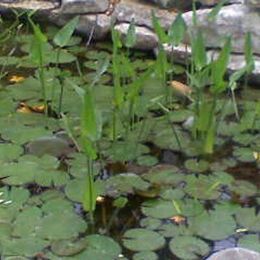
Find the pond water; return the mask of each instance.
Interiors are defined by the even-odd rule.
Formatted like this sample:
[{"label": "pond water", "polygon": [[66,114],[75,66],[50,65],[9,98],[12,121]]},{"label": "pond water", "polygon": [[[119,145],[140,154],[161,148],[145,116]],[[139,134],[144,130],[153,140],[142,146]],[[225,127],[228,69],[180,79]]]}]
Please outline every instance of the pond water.
[{"label": "pond water", "polygon": [[[1,194],[0,215],[0,255],[6,259],[16,256],[24,259],[204,259],[213,252],[228,247],[240,246],[259,252],[260,217],[259,213],[260,161],[259,129],[260,119],[259,89],[241,84],[236,94],[236,103],[233,102],[231,93],[224,92],[216,102],[216,117],[214,151],[206,154],[202,152],[204,140],[193,134],[195,98],[192,93],[189,98],[170,87],[168,82],[173,80],[186,84],[186,68],[176,64],[169,64],[165,78],[160,73],[161,61],[150,53],[127,50],[115,49],[110,42],[95,43],[87,48],[80,37],[74,35],[65,46],[59,49],[53,40],[59,29],[45,25],[43,30],[46,37],[39,46],[28,23],[19,23],[13,27],[21,29],[5,31],[8,26],[13,26],[13,21],[1,22],[0,77],[0,164],[0,190]],[[87,212],[92,198],[97,196],[96,207],[93,216]],[[212,102],[209,90],[204,88],[205,97]],[[93,184],[87,177],[93,174]],[[39,47],[43,53],[39,60]]]}]

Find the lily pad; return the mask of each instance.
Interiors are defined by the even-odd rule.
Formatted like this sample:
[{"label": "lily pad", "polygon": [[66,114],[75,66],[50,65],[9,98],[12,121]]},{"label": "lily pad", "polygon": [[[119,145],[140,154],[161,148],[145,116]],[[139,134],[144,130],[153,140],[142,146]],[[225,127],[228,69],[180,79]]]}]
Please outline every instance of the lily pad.
[{"label": "lily pad", "polygon": [[194,260],[198,259],[198,257],[201,259],[209,253],[210,249],[209,245],[207,243],[200,239],[195,237],[189,236],[177,236],[170,241],[169,246],[171,252],[175,255],[181,259],[186,259],[190,260],[194,259]]},{"label": "lily pad", "polygon": [[176,167],[172,166],[166,166],[158,165],[153,168],[148,172],[142,175],[142,177],[146,180],[147,180],[153,184],[158,185],[177,185],[181,182],[185,180],[185,176],[182,174],[177,172],[180,170]]},{"label": "lily pad", "polygon": [[70,256],[75,255],[83,251],[88,245],[88,244],[85,238],[78,240],[59,240],[53,241],[51,245],[51,249],[53,253],[59,256]]},{"label": "lily pad", "polygon": [[152,251],[157,250],[163,247],[165,243],[165,239],[158,233],[150,230],[138,228],[134,229],[131,229],[125,232],[123,238],[123,245],[128,249],[134,251]]},{"label": "lily pad", "polygon": [[47,245],[48,247],[48,242],[39,238],[35,237],[24,237],[26,238],[21,238],[9,240],[2,242],[2,256],[11,256],[16,255],[20,256],[33,257],[38,253],[42,252]]},{"label": "lily pad", "polygon": [[152,166],[157,164],[158,163],[158,159],[156,157],[148,155],[141,155],[143,156],[139,156],[137,159],[137,163],[138,165],[147,166]]},{"label": "lily pad", "polygon": [[143,218],[140,222],[140,226],[147,229],[151,230],[155,230],[159,228],[160,227],[162,223],[161,220],[160,220],[156,218],[146,217],[148,218]]},{"label": "lily pad", "polygon": [[247,196],[247,197],[256,195],[258,191],[257,187],[253,184],[247,181],[241,180],[235,180],[234,182],[233,180],[231,187],[230,186],[231,191],[241,196]]},{"label": "lily pad", "polygon": [[226,212],[220,211],[212,211],[208,212],[204,212],[204,213],[198,216],[189,219],[189,223],[194,233],[204,238],[211,240],[221,240],[235,233],[236,225],[234,218],[230,215],[229,216]]},{"label": "lily pad", "polygon": [[197,172],[199,173],[207,171],[209,167],[209,163],[208,162],[204,160],[199,160],[199,161],[192,159],[188,159],[190,160],[185,161],[185,167],[192,172]]},{"label": "lily pad", "polygon": [[251,250],[253,250],[260,253],[260,242],[259,235],[257,234],[252,234],[250,235],[245,235],[241,238],[240,238],[238,242],[238,246],[244,248]]},{"label": "lily pad", "polygon": [[260,214],[256,212],[255,208],[241,208],[241,209],[237,211],[235,216],[238,223],[240,225],[244,228],[245,228],[249,231],[258,232],[260,232]]},{"label": "lily pad", "polygon": [[146,259],[152,260],[156,260],[158,259],[158,255],[155,252],[151,251],[143,251],[139,252],[133,255],[133,260],[148,260]]},{"label": "lily pad", "polygon": [[254,151],[252,149],[243,147],[235,147],[233,150],[233,154],[239,161],[244,162],[255,162]]},{"label": "lily pad", "polygon": [[107,259],[108,260],[117,259],[117,258],[121,252],[121,249],[119,245],[112,238],[96,234],[92,235],[90,235],[85,238],[87,243],[87,249],[81,253],[77,255],[77,259],[82,260],[90,259],[101,260]]},{"label": "lily pad", "polygon": [[178,214],[178,212],[171,201],[166,201],[159,199],[155,200],[153,200],[144,202],[142,205],[141,209],[143,214],[150,217],[162,219],[171,217]]},{"label": "lily pad", "polygon": [[23,152],[23,148],[21,146],[8,143],[7,144],[3,143],[4,144],[0,144],[0,162],[8,162],[17,159]]},{"label": "lily pad", "polygon": [[124,173],[113,176],[106,181],[105,185],[107,190],[111,190],[112,188],[115,192],[122,193],[133,193],[135,189],[136,190],[146,190],[149,188],[150,184],[142,179],[141,177],[133,173]]},{"label": "lily pad", "polygon": [[213,177],[209,176],[200,175],[199,177],[193,176],[195,175],[191,175],[187,177],[186,181],[186,185],[184,189],[185,192],[194,198],[199,199],[203,199],[208,200],[217,199],[220,195],[219,187],[221,183],[218,179]]}]

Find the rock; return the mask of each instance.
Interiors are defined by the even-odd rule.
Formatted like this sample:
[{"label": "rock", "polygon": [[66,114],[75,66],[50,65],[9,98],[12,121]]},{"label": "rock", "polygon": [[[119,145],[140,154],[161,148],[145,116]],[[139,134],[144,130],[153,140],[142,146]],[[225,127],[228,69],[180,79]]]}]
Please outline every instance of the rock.
[{"label": "rock", "polygon": [[251,250],[246,249],[242,248],[229,248],[215,253],[208,258],[206,259],[209,260],[259,260],[260,258],[260,254]]},{"label": "rock", "polygon": [[[177,47],[172,48],[172,47],[168,45],[164,45],[164,50],[165,48],[168,58],[172,55],[175,62],[178,62],[184,64],[188,61],[190,60],[191,54],[191,47],[187,45],[181,45]],[[228,65],[228,69],[229,73],[232,73],[239,70],[240,69],[245,65],[245,59],[243,54],[236,53],[232,53],[230,57],[230,60]],[[256,83],[260,83],[260,57],[255,55],[254,58],[255,64],[255,68],[253,72],[248,76],[249,81]],[[209,58],[216,57],[217,57],[219,52],[215,50],[209,50],[207,53]]]},{"label": "rock", "polygon": [[64,156],[75,151],[75,148],[72,148],[71,145],[67,139],[61,136],[62,137],[56,136],[44,136],[32,141],[27,144],[25,148],[27,153],[40,157],[46,154],[51,155],[57,157]]},{"label": "rock", "polygon": [[259,9],[260,7],[260,0],[244,0],[246,5],[250,7],[251,8],[255,9]]},{"label": "rock", "polygon": [[[147,49],[151,50],[157,47],[158,43],[158,39],[154,32],[149,29],[145,27],[138,26],[136,29],[136,43],[134,47],[141,50],[147,50]],[[121,23],[123,24],[116,25],[115,28],[118,32],[119,31],[123,39],[126,35],[129,27],[129,24],[127,23]]]},{"label": "rock", "polygon": [[97,13],[105,13],[109,6],[109,0],[97,0],[99,1],[93,0],[62,0],[61,3],[61,12],[63,13],[70,14],[74,14]]},{"label": "rock", "polygon": [[192,0],[184,0],[186,1],[180,0],[153,0],[149,1],[152,2],[159,6],[159,7],[164,8],[175,8],[181,10],[187,10],[187,9],[192,7]]},{"label": "rock", "polygon": [[[210,48],[220,48],[223,44],[224,39],[228,36],[232,36],[233,42],[232,47],[234,52],[244,53],[244,45],[245,37],[248,32],[252,32],[252,40],[254,53],[260,54],[260,29],[259,31],[260,17],[259,12],[249,9],[246,5],[234,4],[235,5],[225,6],[222,8],[214,21],[210,21],[206,18],[211,11],[211,9],[197,10],[198,26],[198,30],[199,28],[203,33],[206,46]],[[193,26],[192,17],[192,12],[183,13],[183,17],[187,24],[189,30],[194,32],[197,28],[197,27]]]}]

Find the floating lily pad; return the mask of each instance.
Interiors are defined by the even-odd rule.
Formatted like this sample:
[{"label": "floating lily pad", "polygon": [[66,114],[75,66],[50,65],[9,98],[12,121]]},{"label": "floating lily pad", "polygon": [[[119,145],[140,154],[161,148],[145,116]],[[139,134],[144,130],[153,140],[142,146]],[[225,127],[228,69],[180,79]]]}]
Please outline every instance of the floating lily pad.
[{"label": "floating lily pad", "polygon": [[184,191],[194,198],[199,199],[206,199],[204,200],[211,199],[216,199],[220,196],[219,187],[221,183],[219,182],[217,178],[213,178],[209,176],[200,175],[199,177],[195,177],[194,175],[187,176],[186,183],[187,181]]},{"label": "floating lily pad", "polygon": [[125,232],[123,238],[123,245],[128,249],[134,251],[150,251],[157,250],[163,247],[165,243],[165,241],[163,237],[158,233],[150,230],[138,228],[134,229],[131,229]]},{"label": "floating lily pad", "polygon": [[117,142],[109,149],[106,152],[105,150],[105,155],[109,157],[111,160],[118,161],[129,161],[133,160],[137,158],[141,155],[144,154],[149,153],[149,149],[147,146],[140,144],[139,144],[132,142]]},{"label": "floating lily pad", "polygon": [[259,235],[257,234],[253,234],[251,235],[245,235],[241,238],[240,238],[238,242],[238,246],[244,248],[251,250],[253,250],[260,253],[260,242]]},{"label": "floating lily pad", "polygon": [[154,230],[158,229],[161,225],[162,224],[161,220],[160,220],[156,218],[146,217],[148,218],[143,218],[140,222],[140,226],[147,229]]},{"label": "floating lily pad", "polygon": [[153,184],[160,185],[176,185],[185,180],[185,176],[182,174],[177,172],[180,170],[176,167],[172,166],[160,166],[158,165],[153,168],[147,173],[143,174],[142,176],[144,179],[149,181]]},{"label": "floating lily pad", "polygon": [[192,111],[191,110],[181,109],[182,110],[177,110],[169,113],[170,121],[176,123],[181,123],[188,119],[189,117],[193,115]]},{"label": "floating lily pad", "polygon": [[199,160],[199,161],[192,159],[188,159],[190,160],[185,161],[185,167],[192,172],[197,172],[199,173],[207,171],[209,167],[209,163],[208,162],[204,160]]},{"label": "floating lily pad", "polygon": [[146,190],[149,188],[150,184],[142,179],[141,177],[133,173],[124,173],[113,176],[106,181],[105,185],[108,190],[109,190],[113,189],[115,192],[122,193],[133,193],[135,189],[136,190]]},{"label": "floating lily pad", "polygon": [[175,188],[177,189],[168,189],[164,190],[160,193],[160,197],[166,200],[178,200],[182,199],[185,195],[184,191],[181,189]]},{"label": "floating lily pad", "polygon": [[158,259],[158,255],[155,252],[151,251],[143,251],[139,252],[133,255],[133,260],[148,260],[146,259],[152,260],[156,260]]},{"label": "floating lily pad", "polygon": [[20,146],[8,143],[7,144],[3,143],[4,144],[0,144],[0,161],[3,162],[8,162],[17,159],[23,152],[23,148]]},{"label": "floating lily pad", "polygon": [[18,214],[13,224],[13,231],[12,235],[16,237],[22,237],[26,238],[35,233],[40,224],[41,218],[42,213],[40,209],[36,207],[30,207],[32,208],[27,208]]},{"label": "floating lily pad", "polygon": [[170,238],[178,236],[192,236],[193,234],[192,230],[191,230],[184,225],[177,225],[170,222],[171,223],[166,223],[161,226],[159,232],[162,235],[167,238]]},{"label": "floating lily pad", "polygon": [[11,256],[16,255],[20,256],[33,257],[38,253],[42,252],[47,245],[48,247],[48,242],[39,238],[35,237],[27,237],[23,238],[13,239],[2,242],[2,256]]},{"label": "floating lily pad", "polygon": [[221,211],[210,211],[210,213],[206,212],[198,216],[189,219],[189,222],[194,233],[204,238],[211,240],[219,240],[224,239],[229,236],[235,233],[236,225],[234,218],[230,215],[225,212]]},{"label": "floating lily pad", "polygon": [[142,205],[141,209],[143,214],[150,217],[162,219],[171,217],[178,214],[178,212],[171,201],[166,201],[159,199],[155,200],[153,200],[144,202]]},{"label": "floating lily pad", "polygon": [[257,187],[253,184],[247,181],[241,180],[235,180],[234,182],[233,180],[231,187],[230,186],[231,191],[241,196],[247,196],[247,197],[256,195],[258,191]]},{"label": "floating lily pad", "polygon": [[158,163],[158,159],[156,157],[148,155],[142,155],[144,156],[139,156],[137,159],[137,163],[138,165],[147,166],[152,166]]},{"label": "floating lily pad", "polygon": [[181,259],[187,259],[191,260],[194,259],[194,260],[198,259],[199,256],[201,259],[209,253],[210,249],[209,245],[207,243],[200,239],[195,237],[189,236],[177,236],[170,241],[169,246],[170,249],[172,253]]},{"label": "floating lily pad", "polygon": [[51,247],[52,252],[59,256],[70,256],[75,255],[83,251],[88,245],[87,240],[83,238],[84,239],[76,240],[57,240],[52,242]]},{"label": "floating lily pad", "polygon": [[[59,212],[59,213],[54,214],[51,212],[44,216],[43,217],[37,231],[38,237],[40,237],[44,239],[55,240],[59,240],[75,238],[79,235],[78,234],[85,231],[87,227],[87,224],[79,216],[74,213],[67,211],[59,211]],[[61,216],[60,213],[60,212],[64,212]]]},{"label": "floating lily pad", "polygon": [[260,232],[260,214],[256,212],[255,208],[242,208],[236,212],[236,219],[239,225],[240,225],[250,231],[256,232]]},{"label": "floating lily pad", "polygon": [[100,235],[94,234],[95,235],[90,235],[85,238],[87,243],[87,249],[81,253],[77,255],[77,259],[82,260],[91,259],[100,260],[109,259],[107,260],[117,259],[117,258],[121,252],[121,249],[119,245],[112,238]]},{"label": "floating lily pad", "polygon": [[254,156],[254,152],[253,150],[249,148],[239,147],[235,147],[233,150],[233,154],[239,161],[244,162],[254,162],[256,160]]}]

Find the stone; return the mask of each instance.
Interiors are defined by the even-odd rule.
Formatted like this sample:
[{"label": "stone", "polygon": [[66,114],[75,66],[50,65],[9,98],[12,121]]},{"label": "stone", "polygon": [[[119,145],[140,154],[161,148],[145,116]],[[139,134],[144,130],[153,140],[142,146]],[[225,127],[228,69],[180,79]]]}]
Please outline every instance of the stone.
[{"label": "stone", "polygon": [[251,8],[255,9],[259,9],[260,7],[260,0],[244,0],[246,5],[250,7]]},{"label": "stone", "polygon": [[[174,61],[180,63],[185,64],[190,61],[191,55],[191,46],[187,45],[182,44],[182,45],[176,47],[172,47],[166,44],[165,43],[164,48],[169,58],[172,55]],[[232,53],[230,57],[229,63],[227,69],[228,69],[228,73],[233,73],[238,70],[245,66],[245,59],[244,54],[240,53]],[[260,84],[260,57],[256,55],[254,55],[255,68],[252,73],[248,76],[249,81],[255,83]],[[217,57],[219,52],[216,50],[209,50],[207,53],[209,58],[212,58]],[[157,52],[155,49],[155,53]]]},{"label": "stone", "polygon": [[203,33],[206,46],[210,48],[220,48],[223,44],[224,41],[227,36],[231,36],[233,40],[232,45],[233,52],[244,53],[244,45],[245,37],[248,32],[252,32],[252,41],[254,53],[260,55],[260,32],[259,28],[260,20],[260,12],[255,11],[248,8],[247,6],[239,4],[232,5],[223,7],[218,14],[215,20],[211,21],[207,19],[208,15],[211,11],[211,9],[197,10],[198,25],[196,28],[193,24],[192,19],[192,12],[187,12],[182,15],[190,31],[194,31],[198,29],[202,31]]},{"label": "stone", "polygon": [[260,258],[260,254],[254,251],[242,248],[231,248],[223,250],[222,250],[216,253],[215,253],[208,258],[206,259],[209,260],[259,260]]},{"label": "stone", "polygon": [[[136,29],[136,43],[134,47],[135,48],[142,50],[146,50],[149,49],[151,50],[157,47],[158,43],[158,39],[154,32],[149,29],[145,27],[138,26]],[[115,30],[119,31],[123,39],[126,35],[129,27],[129,24],[127,23],[123,23],[115,26]]]},{"label": "stone", "polygon": [[105,13],[109,6],[109,0],[83,0],[62,0],[61,3],[61,11],[62,13],[71,14],[84,14],[89,13],[89,14],[101,13]]}]

